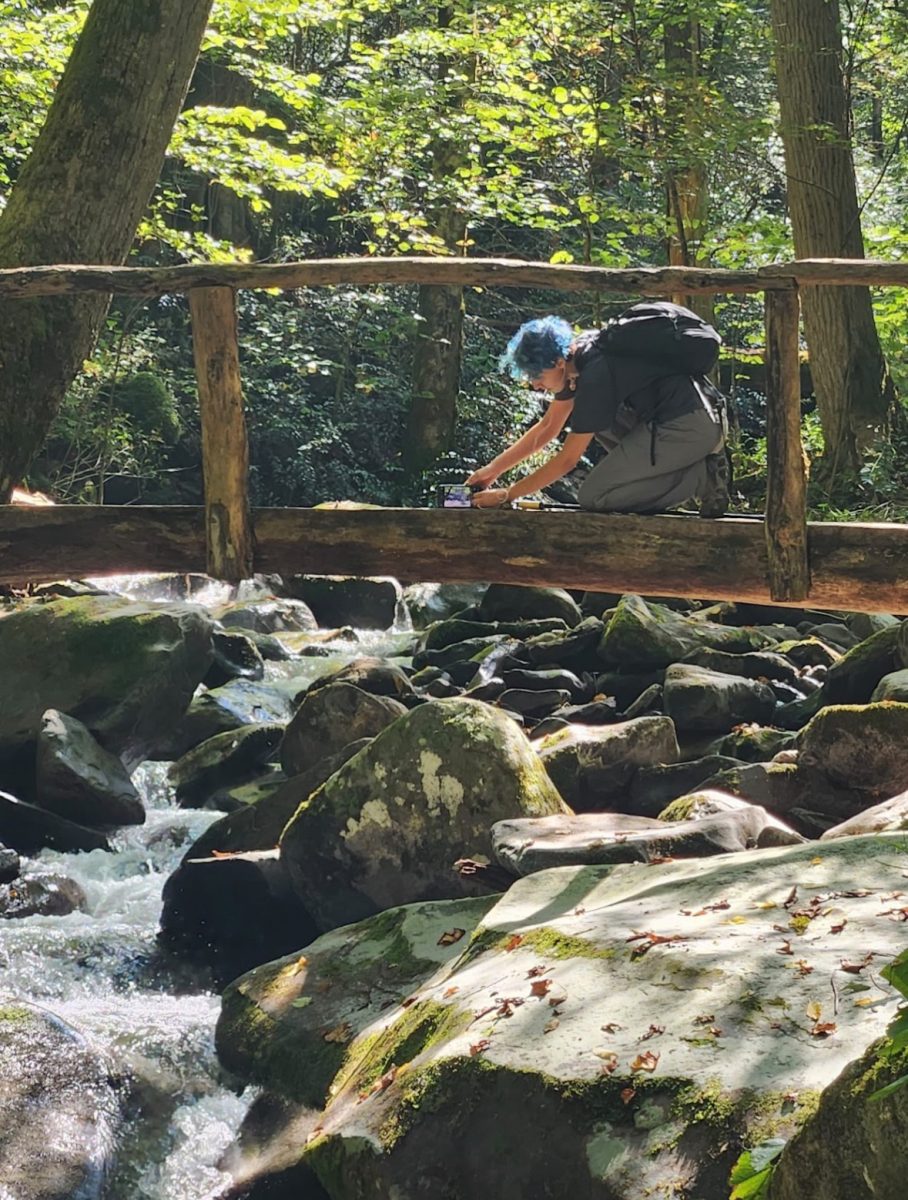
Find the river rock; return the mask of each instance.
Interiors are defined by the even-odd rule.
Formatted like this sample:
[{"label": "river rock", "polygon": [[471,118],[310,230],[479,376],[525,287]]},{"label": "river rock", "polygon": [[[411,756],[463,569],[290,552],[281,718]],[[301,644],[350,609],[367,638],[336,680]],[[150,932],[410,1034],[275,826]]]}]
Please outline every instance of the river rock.
[{"label": "river rock", "polygon": [[295,775],[315,765],[321,758],[338,753],[346,744],[367,737],[373,737],[409,711],[399,701],[387,696],[376,696],[350,683],[338,682],[308,692],[286,730],[280,749],[281,766],[287,775]]},{"label": "river rock", "polygon": [[[194,698],[186,711],[171,728],[163,732],[147,752],[147,759],[153,761],[174,762],[197,746],[218,734],[233,731],[251,723],[252,719],[239,711],[220,702],[215,691],[202,693]],[[288,712],[285,719],[289,720],[292,713]]]},{"label": "river rock", "polygon": [[400,666],[372,656],[363,656],[355,659],[346,665],[320,676],[311,683],[308,690],[310,694],[331,684],[342,683],[350,684],[374,695],[400,699],[413,694],[414,688],[410,678]]},{"label": "river rock", "polygon": [[[350,1041],[320,1127],[304,1151],[330,1195],[389,1199],[410,1194],[413,1179],[456,1180],[457,1196],[494,1195],[502,1200],[551,1195],[597,1200],[638,1200],[647,1193],[727,1200],[729,1170],[742,1149],[770,1134],[784,1137],[814,1110],[816,1096],[855,1054],[881,1036],[898,998],[884,993],[878,1005],[858,1007],[844,989],[855,976],[839,972],[839,1008],[835,1014],[828,979],[843,961],[860,962],[869,950],[882,963],[904,944],[899,924],[880,920],[878,892],[901,888],[898,837],[880,836],[829,843],[819,855],[811,845],[647,866],[563,868],[540,872],[517,882],[489,913],[463,953]],[[818,914],[805,923],[783,907],[796,886],[798,904]]]},{"label": "river rock", "polygon": [[882,832],[892,832],[908,829],[908,791],[903,791],[898,795],[864,810],[853,817],[825,831],[820,840],[830,840],[842,837]]},{"label": "river rock", "polygon": [[0,884],[6,884],[17,878],[20,871],[20,861],[18,853],[14,850],[0,844]]},{"label": "river rock", "polygon": [[599,648],[599,657],[603,663],[613,666],[639,669],[668,667],[701,646],[736,653],[755,652],[773,644],[771,639],[753,629],[725,626],[679,614],[663,606],[655,604],[647,605],[640,596],[630,595],[623,597],[605,629]]},{"label": "river rock", "polygon": [[106,596],[27,604],[0,620],[0,758],[35,742],[44,711],[53,707],[82,721],[105,748],[121,756],[129,768],[141,761],[155,742],[186,709],[211,660],[211,622],[203,609],[188,605],[154,606]]},{"label": "river rock", "polygon": [[[610,813],[589,813],[497,822],[492,828],[493,848],[497,863],[517,877],[552,867],[662,861],[668,858],[694,858],[753,849],[763,845],[762,834],[772,820],[764,809],[739,801],[734,807],[709,813],[701,812],[695,819],[672,821]],[[769,845],[795,844],[805,840],[792,831],[784,838],[778,821],[770,836]]]},{"label": "river rock", "polygon": [[480,606],[480,619],[484,621],[517,621],[531,619],[556,617],[564,620],[570,628],[581,622],[582,616],[579,607],[564,589],[496,584],[491,584],[483,596]]},{"label": "river rock", "polygon": [[660,815],[660,821],[671,822],[698,821],[728,814],[737,814],[750,810],[762,814],[760,818],[762,825],[757,836],[756,846],[760,848],[798,844],[807,840],[784,822],[763,808],[733,794],[712,788],[703,788],[678,798],[666,807]]},{"label": "river rock", "polygon": [[852,612],[848,614],[846,620],[847,627],[860,639],[864,640],[888,627],[901,625],[901,619],[891,614],[879,613]]},{"label": "river rock", "polygon": [[204,807],[216,791],[229,785],[251,780],[262,774],[265,764],[276,761],[284,730],[283,725],[262,723],[219,734],[196,747],[172,764],[168,772],[168,780],[175,789],[178,804],[185,807]]},{"label": "river rock", "polygon": [[901,793],[908,778],[908,704],[886,702],[866,705],[826,707],[811,720],[801,735],[799,743],[799,766],[815,768],[834,784],[862,793],[871,803]]},{"label": "river rock", "polygon": [[428,583],[417,583],[404,588],[403,600],[415,629],[425,629],[434,622],[446,619],[467,608],[478,608],[479,603],[487,588],[485,583],[450,584]]},{"label": "river rock", "polygon": [[451,868],[457,858],[488,859],[491,853],[490,826],[496,820],[520,815],[537,816],[563,811],[563,802],[522,731],[507,715],[474,700],[431,701],[407,713],[379,734],[373,742],[337,771],[294,816],[282,835],[281,850],[300,895],[322,929],[328,929],[400,903],[460,897],[464,886]]},{"label": "river rock", "polygon": [[230,632],[216,629],[213,634],[213,657],[211,665],[203,681],[207,688],[216,688],[236,678],[260,680],[264,677],[264,659],[254,642],[244,634],[237,631]]},{"label": "river rock", "polygon": [[0,887],[0,917],[7,919],[19,919],[34,916],[63,916],[83,908],[86,902],[85,892],[76,881],[63,876],[28,874],[19,877],[12,883]]},{"label": "river rock", "polygon": [[803,639],[786,641],[778,644],[775,648],[776,652],[783,655],[789,659],[797,666],[801,668],[822,666],[830,667],[842,658],[842,651],[833,648],[817,637],[808,637]]},{"label": "river rock", "polygon": [[38,805],[78,823],[92,827],[105,828],[145,823],[144,806],[121,760],[100,746],[82,722],[51,708],[43,715],[37,741],[35,794]]},{"label": "river rock", "polygon": [[521,621],[505,621],[485,622],[466,620],[459,617],[431,624],[420,639],[418,645],[418,650],[440,650],[451,644],[476,638],[488,638],[500,635],[521,639],[527,639],[545,633],[566,633],[569,625],[561,618],[529,619]]},{"label": "river rock", "polygon": [[847,651],[859,644],[860,639],[842,622],[828,622],[817,624],[805,622],[798,629],[803,633],[808,633],[812,636],[843,651]]},{"label": "river rock", "polygon": [[46,848],[66,853],[99,849],[109,850],[107,839],[101,832],[75,823],[47,810],[20,800],[8,793],[0,791],[0,839],[6,845],[23,854],[31,854]]},{"label": "river rock", "polygon": [[45,1010],[15,1001],[0,1006],[0,1191],[14,1200],[99,1200],[112,1157],[121,1120],[120,1104],[110,1081],[110,1067],[75,1029]]},{"label": "river rock", "polygon": [[664,702],[666,715],[672,719],[679,732],[726,732],[736,725],[747,722],[765,723],[771,718],[777,703],[772,689],[758,680],[736,675],[725,674],[695,665],[677,663],[667,668],[664,685]]},{"label": "river rock", "polygon": [[627,812],[648,817],[658,817],[669,803],[693,790],[722,771],[739,766],[739,760],[721,755],[714,754],[683,762],[641,767],[635,774],[629,786]]},{"label": "river rock", "polygon": [[572,809],[583,812],[607,809],[622,800],[638,767],[675,762],[680,756],[673,722],[666,716],[650,716],[600,727],[573,725],[541,739],[537,745],[541,761],[559,792]]},{"label": "river rock", "polygon": [[885,675],[876,686],[870,699],[873,703],[885,701],[891,701],[903,703],[908,703],[908,669],[903,668]]},{"label": "river rock", "polygon": [[367,745],[371,739],[362,739],[345,747],[339,753],[324,758],[306,771],[276,784],[256,801],[214,822],[193,844],[183,859],[210,857],[215,852],[267,850],[277,846],[284,827],[300,806],[308,801],[311,795],[352,756]]},{"label": "river rock", "polygon": [[905,1193],[905,1164],[908,1151],[908,1085],[897,1088],[884,1098],[873,1099],[873,1093],[908,1075],[908,1053],[904,1050],[893,1052],[886,1040],[872,1044],[823,1091],[816,1110],[783,1149],[772,1176],[771,1193],[773,1200],[807,1200],[807,1196],[825,1200],[901,1200]]},{"label": "river rock", "polygon": [[312,612],[320,626],[327,627],[347,625],[363,629],[387,630],[399,622],[403,592],[398,580],[388,577],[362,577],[295,575],[285,579],[285,591],[288,596],[304,602]]},{"label": "river rock", "polygon": [[179,957],[209,966],[221,985],[253,967],[306,945],[318,932],[310,916],[291,887],[276,849],[219,854],[215,857],[185,859],[164,885],[159,940],[162,946]]},{"label": "river rock", "polygon": [[300,600],[284,599],[280,600],[272,598],[253,602],[232,602],[213,609],[212,614],[223,627],[233,629],[248,629],[259,633],[294,632],[308,632],[318,629],[318,623],[308,606]]},{"label": "river rock", "polygon": [[681,662],[701,666],[713,671],[767,681],[778,681],[797,686],[802,682],[800,672],[784,655],[768,650],[750,653],[733,653],[706,647],[699,647],[684,656]]},{"label": "river rock", "polygon": [[817,769],[800,765],[800,759],[796,763],[775,761],[746,764],[722,771],[706,782],[706,786],[726,791],[766,808],[787,821],[800,833],[808,837],[818,837],[827,829],[855,815],[866,806],[867,800],[859,791],[838,785]]},{"label": "river rock", "polygon": [[588,669],[594,649],[602,639],[603,623],[597,618],[589,617],[584,619],[566,633],[556,631],[539,634],[523,642],[520,658],[534,668],[560,666],[574,671]]},{"label": "river rock", "polygon": [[306,948],[304,955],[295,954],[257,968],[230,985],[224,994],[215,1038],[220,1061],[241,1080],[267,1088],[269,1094],[319,1108],[325,1104],[332,1082],[342,1071],[349,1043],[379,1017],[388,1004],[399,1004],[438,969],[458,957],[495,898],[487,897],[414,904],[395,908],[361,922],[326,933]]},{"label": "river rock", "polygon": [[825,704],[859,704],[868,702],[881,679],[898,668],[898,641],[900,633],[900,625],[886,627],[848,650],[841,659],[831,665],[823,685],[823,700]]}]

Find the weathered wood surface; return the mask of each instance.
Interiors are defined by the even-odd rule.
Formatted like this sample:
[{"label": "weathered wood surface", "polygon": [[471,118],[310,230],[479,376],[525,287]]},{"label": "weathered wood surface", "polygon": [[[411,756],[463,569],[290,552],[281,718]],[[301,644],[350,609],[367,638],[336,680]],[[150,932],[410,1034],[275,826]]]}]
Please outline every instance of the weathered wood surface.
[{"label": "weathered wood surface", "polygon": [[230,288],[198,288],[190,293],[193,347],[199,394],[207,529],[207,573],[217,579],[236,582],[253,574],[253,538],[250,519],[248,486],[249,452],[240,369],[235,294]]},{"label": "weathered wood surface", "polygon": [[770,593],[774,601],[799,603],[807,598],[810,584],[808,556],[806,508],[806,475],[800,429],[799,301],[797,292],[769,293],[765,296],[766,326],[767,411],[767,494],[765,527]]},{"label": "weathered wood surface", "polygon": [[676,292],[756,292],[793,286],[783,275],[763,278],[759,272],[679,267],[616,269],[504,259],[400,256],[392,257],[339,258],[275,264],[196,264],[159,268],[59,265],[0,270],[0,296],[8,299],[93,292],[152,297],[201,287],[260,288],[290,289],[315,286],[409,283],[451,286],[540,287],[568,291],[598,290],[664,297]]},{"label": "weathered wood surface", "polygon": [[599,290],[649,296],[668,296],[674,293],[751,293],[819,283],[833,285],[908,286],[908,262],[843,259],[807,259],[769,265],[752,271],[683,267],[662,267],[617,269],[505,259],[397,256],[322,259],[276,264],[194,264],[155,268],[70,265],[35,266],[0,270],[0,297],[8,299],[71,295],[92,292],[151,297],[206,287],[296,289],[301,287],[398,283],[433,284],[448,286],[541,287],[567,291]]},{"label": "weathered wood surface", "polygon": [[[709,521],[679,516],[615,516],[563,511],[546,512],[384,509],[364,510],[262,509],[253,512],[257,572],[375,575],[454,582],[480,580],[769,603],[768,566],[762,521],[737,518]],[[198,571],[206,562],[204,509],[183,507],[114,507],[60,506],[41,508],[0,507],[0,583],[144,571]],[[816,523],[808,526],[812,586],[808,602],[811,607],[908,613],[908,525]]]}]

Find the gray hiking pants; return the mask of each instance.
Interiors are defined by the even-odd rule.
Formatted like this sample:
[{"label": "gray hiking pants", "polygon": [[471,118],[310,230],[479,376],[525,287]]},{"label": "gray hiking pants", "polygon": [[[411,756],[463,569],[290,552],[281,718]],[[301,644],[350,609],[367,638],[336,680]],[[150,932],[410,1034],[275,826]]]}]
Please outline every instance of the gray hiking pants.
[{"label": "gray hiking pants", "polygon": [[654,449],[651,426],[642,423],[623,435],[614,447],[591,471],[579,489],[578,498],[581,508],[601,512],[644,513],[662,511],[690,500],[699,495],[706,480],[705,457],[722,447],[722,425],[704,407],[656,427]]}]

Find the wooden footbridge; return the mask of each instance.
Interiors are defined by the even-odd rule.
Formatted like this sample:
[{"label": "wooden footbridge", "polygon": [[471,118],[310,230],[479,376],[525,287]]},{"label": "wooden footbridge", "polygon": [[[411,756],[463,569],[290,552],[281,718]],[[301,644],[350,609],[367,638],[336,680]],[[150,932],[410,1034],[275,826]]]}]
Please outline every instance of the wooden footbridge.
[{"label": "wooden footbridge", "polygon": [[[47,266],[0,270],[0,299],[71,297],[89,292],[149,297],[189,292],[201,416],[206,507],[160,506],[0,506],[0,584],[138,571],[205,571],[233,582],[257,572],[375,575],[453,582],[480,580],[908,614],[908,524],[808,523],[801,437],[798,343],[800,286],[908,286],[908,264],[847,260],[802,260],[746,272],[673,267],[620,270],[506,260],[401,257],[320,260],[274,265],[238,264],[145,269],[103,266]],[[698,293],[764,293],[766,320],[768,484],[765,520],[731,517],[711,521],[682,516],[637,516],[554,511],[367,509],[249,509],[248,457],[234,295],[239,288],[292,288],[390,283],[601,291],[653,297]]]}]

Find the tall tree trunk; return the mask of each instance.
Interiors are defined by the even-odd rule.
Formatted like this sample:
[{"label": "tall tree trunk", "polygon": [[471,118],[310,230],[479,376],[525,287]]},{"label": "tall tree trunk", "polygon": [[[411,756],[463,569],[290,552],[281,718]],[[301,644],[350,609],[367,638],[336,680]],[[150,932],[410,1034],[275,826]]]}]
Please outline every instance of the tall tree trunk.
[{"label": "tall tree trunk", "polygon": [[[462,352],[464,314],[463,289],[426,285],[419,287],[418,304],[419,320],[414,348],[412,383],[413,390],[407,425],[404,461],[409,469],[418,470],[427,466],[449,447],[454,431]],[[441,238],[452,253],[458,253],[466,232],[466,218],[462,212],[450,205],[431,214],[432,231]],[[440,181],[450,178],[461,161],[459,150],[439,138],[433,150],[433,176]],[[446,5],[438,8],[437,22],[440,29],[448,28],[453,16],[453,7]],[[438,68],[439,87],[443,89],[451,64],[447,59],[441,59]]]},{"label": "tall tree trunk", "polygon": [[[45,124],[0,219],[0,267],[62,263],[121,264],[125,259],[155,183],[196,59],[213,0],[96,0],[63,74]],[[5,502],[43,442],[69,384],[92,349],[110,300],[102,296],[20,301],[5,305],[0,317],[0,503]]]},{"label": "tall tree trunk", "polygon": [[[667,20],[664,29],[664,58],[666,73],[666,134],[671,157],[665,180],[667,213],[669,218],[668,259],[670,265],[693,266],[706,265],[702,249],[709,209],[708,175],[705,162],[696,153],[697,103],[696,82],[700,76],[700,23],[690,17],[689,6],[685,1],[683,19],[673,21]],[[691,308],[708,321],[714,320],[714,298],[706,293],[694,296],[676,295],[673,300]]]},{"label": "tall tree trunk", "polygon": [[[864,257],[842,63],[842,41],[838,0],[771,0],[779,97],[794,247],[797,257]],[[802,311],[825,446],[824,472],[831,481],[839,472],[856,470],[864,453],[885,431],[895,396],[875,328],[869,288],[818,287],[801,289]]]}]

